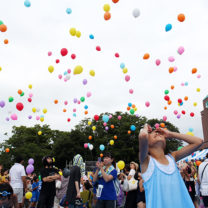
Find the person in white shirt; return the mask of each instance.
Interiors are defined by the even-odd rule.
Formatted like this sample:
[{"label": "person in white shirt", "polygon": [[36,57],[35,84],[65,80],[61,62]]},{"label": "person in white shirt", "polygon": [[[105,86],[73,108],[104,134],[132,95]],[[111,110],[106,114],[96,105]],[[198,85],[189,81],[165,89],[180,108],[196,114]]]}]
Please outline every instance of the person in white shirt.
[{"label": "person in white shirt", "polygon": [[14,193],[15,194],[17,195],[19,207],[20,208],[22,207],[23,197],[23,191],[26,186],[26,175],[25,170],[23,165],[24,161],[22,157],[21,156],[17,156],[16,158],[16,162],[11,168],[9,173],[10,177],[10,185],[12,186]]},{"label": "person in white shirt", "polygon": [[198,177],[200,184],[200,190],[203,200],[205,208],[208,208],[208,153],[206,156],[207,159],[205,161],[200,164],[198,172]]}]

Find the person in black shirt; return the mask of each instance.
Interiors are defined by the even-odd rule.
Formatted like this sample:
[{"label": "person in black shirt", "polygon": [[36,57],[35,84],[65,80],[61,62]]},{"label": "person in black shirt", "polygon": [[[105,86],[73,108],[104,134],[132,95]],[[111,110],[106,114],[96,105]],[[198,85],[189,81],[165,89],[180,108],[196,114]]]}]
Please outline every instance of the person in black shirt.
[{"label": "person in black shirt", "polygon": [[56,193],[55,180],[59,179],[60,177],[60,176],[55,168],[53,168],[53,161],[51,157],[47,156],[48,157],[44,157],[43,160],[44,169],[42,169],[40,173],[42,180],[42,185],[41,189],[38,203],[37,207],[40,208],[52,208],[54,204],[54,198]]}]

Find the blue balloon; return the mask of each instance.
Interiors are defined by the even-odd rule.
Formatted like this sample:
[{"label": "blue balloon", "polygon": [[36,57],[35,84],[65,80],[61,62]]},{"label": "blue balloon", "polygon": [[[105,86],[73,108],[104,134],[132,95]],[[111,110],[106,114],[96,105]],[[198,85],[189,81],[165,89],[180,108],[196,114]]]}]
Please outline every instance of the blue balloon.
[{"label": "blue balloon", "polygon": [[72,13],[72,9],[71,8],[67,8],[66,11],[67,14],[71,14]]},{"label": "blue balloon", "polygon": [[183,104],[183,102],[181,102],[180,105],[181,107]]},{"label": "blue balloon", "polygon": [[128,103],[128,106],[131,107],[132,105],[132,103]]},{"label": "blue balloon", "polygon": [[105,150],[105,146],[103,145],[104,144],[100,145],[100,150],[103,151]]},{"label": "blue balloon", "polygon": [[185,82],[185,86],[188,86],[188,82]]},{"label": "blue balloon", "polygon": [[189,132],[193,132],[195,130],[193,128],[189,128]]},{"label": "blue balloon", "polygon": [[83,107],[86,109],[88,109],[88,106],[86,105]]},{"label": "blue balloon", "polygon": [[64,75],[67,75],[69,73],[66,71],[65,70]]},{"label": "blue balloon", "polygon": [[39,116],[42,118],[44,118],[44,115]]},{"label": "blue balloon", "polygon": [[89,37],[90,39],[94,39],[94,35],[92,34],[90,34]]},{"label": "blue balloon", "polygon": [[107,115],[103,115],[102,119],[106,124],[109,120],[109,116]]},{"label": "blue balloon", "polygon": [[24,4],[26,7],[30,7],[31,5],[30,1],[29,0],[25,0]]},{"label": "blue balloon", "polygon": [[167,24],[165,28],[166,32],[170,31],[172,29],[172,25],[171,24]]},{"label": "blue balloon", "polygon": [[73,117],[76,117],[76,113],[73,113]]},{"label": "blue balloon", "polygon": [[132,130],[130,131],[135,131],[136,129],[137,128],[133,125],[131,125],[130,129]]},{"label": "blue balloon", "polygon": [[125,68],[125,64],[123,63],[121,63],[120,66],[121,69]]}]

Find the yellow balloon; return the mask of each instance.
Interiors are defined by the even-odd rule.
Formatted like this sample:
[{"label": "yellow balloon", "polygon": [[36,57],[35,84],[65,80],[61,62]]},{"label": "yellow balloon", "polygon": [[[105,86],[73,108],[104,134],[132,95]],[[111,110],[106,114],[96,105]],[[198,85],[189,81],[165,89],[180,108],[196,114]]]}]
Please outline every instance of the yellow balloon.
[{"label": "yellow balloon", "polygon": [[53,66],[49,66],[48,69],[48,70],[51,74],[54,70],[54,67]]},{"label": "yellow balloon", "polygon": [[119,161],[117,164],[118,168],[121,170],[123,170],[125,166],[125,165],[124,161]]},{"label": "yellow balloon", "polygon": [[2,71],[2,67],[0,67],[0,71]]},{"label": "yellow balloon", "polygon": [[40,117],[40,121],[43,122],[44,121],[44,117]]},{"label": "yellow balloon", "polygon": [[128,69],[126,68],[124,68],[123,71],[124,74],[128,72]]},{"label": "yellow balloon", "polygon": [[197,106],[197,102],[195,102],[192,104],[196,107]]},{"label": "yellow balloon", "polygon": [[34,108],[36,107],[32,108],[32,112],[35,113],[36,112],[36,108]]},{"label": "yellow balloon", "polygon": [[114,140],[110,140],[110,145],[114,145]]},{"label": "yellow balloon", "polygon": [[28,87],[30,89],[32,89],[32,84],[29,84]]},{"label": "yellow balloon", "polygon": [[77,74],[81,74],[83,71],[83,67],[79,65],[74,68],[74,72],[72,73]]},{"label": "yellow balloon", "polygon": [[138,110],[135,106],[134,111],[136,112]]},{"label": "yellow balloon", "polygon": [[200,92],[200,88],[197,88],[196,91],[199,92]]},{"label": "yellow balloon", "polygon": [[89,127],[92,123],[91,121],[88,121],[88,122]]},{"label": "yellow balloon", "polygon": [[90,70],[89,74],[92,76],[95,76],[95,71],[94,70]]},{"label": "yellow balloon", "polygon": [[94,132],[96,130],[96,126],[93,126],[92,129]]},{"label": "yellow balloon", "polygon": [[109,12],[110,10],[110,5],[109,4],[105,4],[103,7],[103,9],[105,12]]},{"label": "yellow balloon", "polygon": [[61,175],[63,175],[62,171],[59,171],[59,175],[63,176]]},{"label": "yellow balloon", "polygon": [[81,32],[80,31],[76,31],[76,37],[80,38],[81,36]]},{"label": "yellow balloon", "polygon": [[193,136],[195,135],[191,132],[187,132],[186,134],[192,136]]},{"label": "yellow balloon", "polygon": [[42,131],[38,131],[38,135],[42,135]]},{"label": "yellow balloon", "polygon": [[75,28],[71,28],[70,31],[69,31],[72,36],[75,36],[76,34],[76,29]]},{"label": "yellow balloon", "polygon": [[53,156],[52,161],[53,159],[53,163],[55,163],[55,158]]},{"label": "yellow balloon", "polygon": [[25,195],[26,200],[27,199],[31,199],[32,197],[32,193],[31,192],[27,192]]},{"label": "yellow balloon", "polygon": [[44,115],[45,114],[47,113],[47,109],[45,107],[43,110]]}]

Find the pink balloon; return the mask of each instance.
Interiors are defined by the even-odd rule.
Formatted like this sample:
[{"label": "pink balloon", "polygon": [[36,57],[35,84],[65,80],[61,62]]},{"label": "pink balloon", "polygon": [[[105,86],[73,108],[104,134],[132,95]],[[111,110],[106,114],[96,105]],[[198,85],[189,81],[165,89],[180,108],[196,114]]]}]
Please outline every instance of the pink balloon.
[{"label": "pink balloon", "polygon": [[118,116],[118,120],[121,120],[122,117],[120,116]]},{"label": "pink balloon", "polygon": [[178,54],[182,55],[183,54],[185,50],[184,47],[180,46],[178,49]]},{"label": "pink balloon", "polygon": [[68,103],[68,101],[65,101],[64,104],[67,105]]},{"label": "pink balloon", "polygon": [[174,110],[174,114],[177,115],[178,113],[178,111],[176,110]]},{"label": "pink balloon", "polygon": [[29,97],[32,98],[33,97],[33,93],[29,93]]},{"label": "pink balloon", "polygon": [[11,117],[12,120],[17,120],[18,118],[16,114],[12,114]]},{"label": "pink balloon", "polygon": [[74,107],[73,112],[76,112],[76,109]]},{"label": "pink balloon", "polygon": [[36,120],[39,120],[40,118],[40,116],[36,116]]},{"label": "pink balloon", "polygon": [[174,62],[175,60],[176,59],[172,56],[171,55],[168,59],[169,62]]},{"label": "pink balloon", "polygon": [[181,116],[181,114],[178,114],[177,117],[179,120]]},{"label": "pink balloon", "polygon": [[145,106],[148,107],[150,106],[150,102],[148,100],[146,103],[145,101]]},{"label": "pink balloon", "polygon": [[134,90],[133,92],[133,89],[130,89],[129,92],[131,94],[133,94]]},{"label": "pink balloon", "polygon": [[201,77],[200,73],[198,76],[197,74],[197,78],[201,78]]},{"label": "pink balloon", "polygon": [[91,97],[92,93],[91,92],[87,92],[87,97]]},{"label": "pink balloon", "polygon": [[79,99],[77,102],[79,105],[81,103]]},{"label": "pink balloon", "polygon": [[70,74],[71,73],[71,69],[69,69],[66,71]]},{"label": "pink balloon", "polygon": [[109,115],[109,119],[113,118],[112,117],[112,115]]},{"label": "pink balloon", "polygon": [[125,80],[127,83],[130,79],[130,76],[128,75],[125,76]]},{"label": "pink balloon", "polygon": [[175,65],[174,67],[174,71],[175,73],[178,69]]},{"label": "pink balloon", "polygon": [[88,144],[86,142],[84,145],[85,150],[86,149],[88,148]]},{"label": "pink balloon", "polygon": [[160,59],[157,59],[155,63],[156,63],[157,66],[159,66],[161,62]]},{"label": "pink balloon", "polygon": [[68,81],[66,77],[65,76],[64,80],[66,83]]},{"label": "pink balloon", "polygon": [[181,86],[184,86],[184,83],[181,83]]},{"label": "pink balloon", "polygon": [[51,56],[52,54],[53,53],[49,51],[48,54],[48,56]]},{"label": "pink balloon", "polygon": [[163,120],[166,121],[167,120],[167,116],[163,116]]},{"label": "pink balloon", "polygon": [[157,123],[155,125],[156,130],[158,128],[159,128],[160,125]]},{"label": "pink balloon", "polygon": [[104,126],[107,126],[107,123],[103,123]]},{"label": "pink balloon", "polygon": [[59,79],[62,79],[62,75],[60,73],[58,76]]}]

